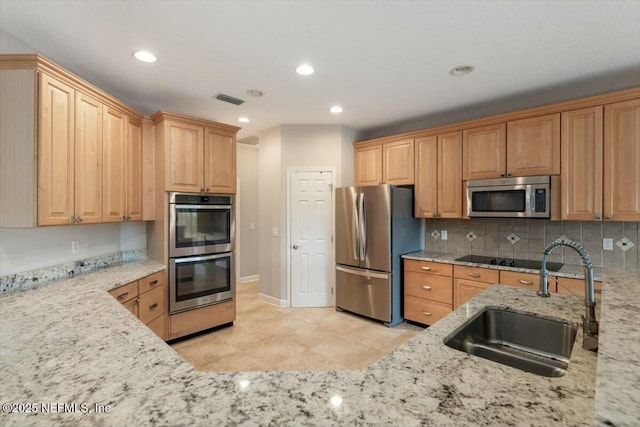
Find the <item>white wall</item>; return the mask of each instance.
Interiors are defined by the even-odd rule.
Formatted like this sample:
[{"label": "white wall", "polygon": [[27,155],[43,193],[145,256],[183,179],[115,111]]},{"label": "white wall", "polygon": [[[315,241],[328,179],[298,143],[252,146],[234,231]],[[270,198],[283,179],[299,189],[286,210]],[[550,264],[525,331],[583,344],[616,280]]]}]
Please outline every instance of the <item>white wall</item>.
[{"label": "white wall", "polygon": [[18,39],[11,34],[1,29],[0,30],[0,53],[6,53],[4,54],[15,53],[37,53],[36,49],[22,41],[23,40]]},{"label": "white wall", "polygon": [[[27,229],[16,229],[0,228],[0,276],[3,276],[58,264],[121,251],[142,249],[146,249],[146,234],[145,223],[139,222],[132,223],[83,225],[46,227]],[[74,239],[79,241],[79,254],[71,254],[71,243]]]},{"label": "white wall", "polygon": [[[237,217],[237,222],[236,226],[240,236],[238,243],[240,266],[240,278],[258,275],[260,267],[259,232],[259,160],[259,146],[239,143],[237,147],[237,167],[239,182],[239,196],[237,202],[241,213]],[[254,229],[250,228],[253,223]]]},{"label": "white wall", "polygon": [[[336,186],[344,186],[353,184],[353,143],[359,136],[358,131],[338,125],[283,125],[264,132],[260,135],[259,165],[260,221],[260,292],[281,300],[286,299],[286,268],[287,242],[286,217],[286,194],[287,168],[298,167],[331,167],[336,169]],[[279,237],[272,237],[272,227],[278,227]]]}]

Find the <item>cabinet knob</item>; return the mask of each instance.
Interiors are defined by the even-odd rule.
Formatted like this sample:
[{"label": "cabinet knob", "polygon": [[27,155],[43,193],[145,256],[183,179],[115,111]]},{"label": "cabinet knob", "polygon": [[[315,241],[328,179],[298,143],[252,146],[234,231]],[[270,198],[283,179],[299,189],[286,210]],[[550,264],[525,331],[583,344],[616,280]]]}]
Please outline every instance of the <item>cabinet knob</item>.
[{"label": "cabinet knob", "polygon": [[513,175],[511,173],[507,173],[507,177],[511,177]]},{"label": "cabinet knob", "polygon": [[205,190],[205,192],[209,192],[209,187],[206,187]]},{"label": "cabinet knob", "polygon": [[421,313],[423,314],[423,315],[427,317],[433,316],[432,315],[432,313],[430,312],[425,312],[427,311]]},{"label": "cabinet knob", "polygon": [[423,285],[422,288],[425,290],[429,291],[433,288],[430,286]]},{"label": "cabinet knob", "polygon": [[610,220],[612,217],[612,215],[610,214],[605,214],[605,218],[606,220]]},{"label": "cabinet knob", "polygon": [[77,216],[76,219],[77,222],[75,223],[79,223],[83,221],[83,219],[79,216]]},{"label": "cabinet knob", "polygon": [[503,173],[499,175],[502,177],[505,177],[505,174]]},{"label": "cabinet knob", "polygon": [[519,279],[519,283],[520,283],[524,285],[532,285],[534,281],[526,280],[521,279],[520,281]]},{"label": "cabinet knob", "polygon": [[473,273],[469,273],[469,276],[476,278],[480,278],[481,276],[481,274],[472,272]]},{"label": "cabinet knob", "polygon": [[426,271],[430,271],[432,268],[428,266],[422,266],[421,269]]},{"label": "cabinet knob", "polygon": [[595,217],[595,219],[601,219],[601,215],[600,214],[596,214]]}]

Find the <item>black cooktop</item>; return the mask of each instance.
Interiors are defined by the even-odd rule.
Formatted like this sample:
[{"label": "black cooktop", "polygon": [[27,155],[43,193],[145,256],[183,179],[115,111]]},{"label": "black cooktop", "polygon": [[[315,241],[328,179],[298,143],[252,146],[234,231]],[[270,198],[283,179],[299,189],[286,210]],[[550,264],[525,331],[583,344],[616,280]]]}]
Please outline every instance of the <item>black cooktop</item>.
[{"label": "black cooktop", "polygon": [[[456,259],[456,261],[470,262],[474,263],[507,266],[519,268],[524,268],[538,270],[542,269],[542,262],[533,260],[507,259],[487,256],[473,255],[468,255]],[[547,262],[547,270],[552,271],[558,271],[562,268],[563,264],[554,262]]]}]

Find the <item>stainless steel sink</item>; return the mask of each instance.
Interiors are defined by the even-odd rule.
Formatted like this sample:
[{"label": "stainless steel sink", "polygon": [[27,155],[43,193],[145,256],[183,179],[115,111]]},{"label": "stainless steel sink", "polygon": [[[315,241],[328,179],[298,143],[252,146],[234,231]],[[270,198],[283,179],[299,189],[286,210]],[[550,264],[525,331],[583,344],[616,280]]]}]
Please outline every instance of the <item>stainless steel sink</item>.
[{"label": "stainless steel sink", "polygon": [[577,328],[565,322],[540,318],[532,314],[518,313],[506,308],[487,306],[444,339],[444,343],[451,348],[539,375],[550,377],[559,377],[566,373],[577,332]]}]

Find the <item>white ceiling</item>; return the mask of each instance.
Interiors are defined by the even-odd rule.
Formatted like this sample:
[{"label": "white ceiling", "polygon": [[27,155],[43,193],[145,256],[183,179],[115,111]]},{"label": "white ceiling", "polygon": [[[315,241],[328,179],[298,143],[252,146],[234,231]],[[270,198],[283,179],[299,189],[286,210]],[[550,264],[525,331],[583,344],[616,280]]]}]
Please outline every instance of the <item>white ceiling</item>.
[{"label": "white ceiling", "polygon": [[[32,46],[35,50],[148,115],[161,108],[243,126],[238,138],[248,137],[270,127],[282,124],[341,124],[363,130],[517,94],[557,86],[623,70],[640,70],[640,1],[180,1],[104,1],[0,0],[0,28]],[[161,58],[156,64],[142,64],[130,56],[136,49],[150,49]],[[240,107],[211,99],[218,91],[246,100]],[[477,69],[463,78],[449,75],[451,67],[469,63]],[[316,74],[302,78],[293,71],[302,61],[314,64]],[[264,91],[264,98],[252,98],[244,93],[250,88]],[[344,113],[335,116],[327,110],[336,103],[344,106]],[[238,124],[237,117],[250,116],[250,124]]]}]

